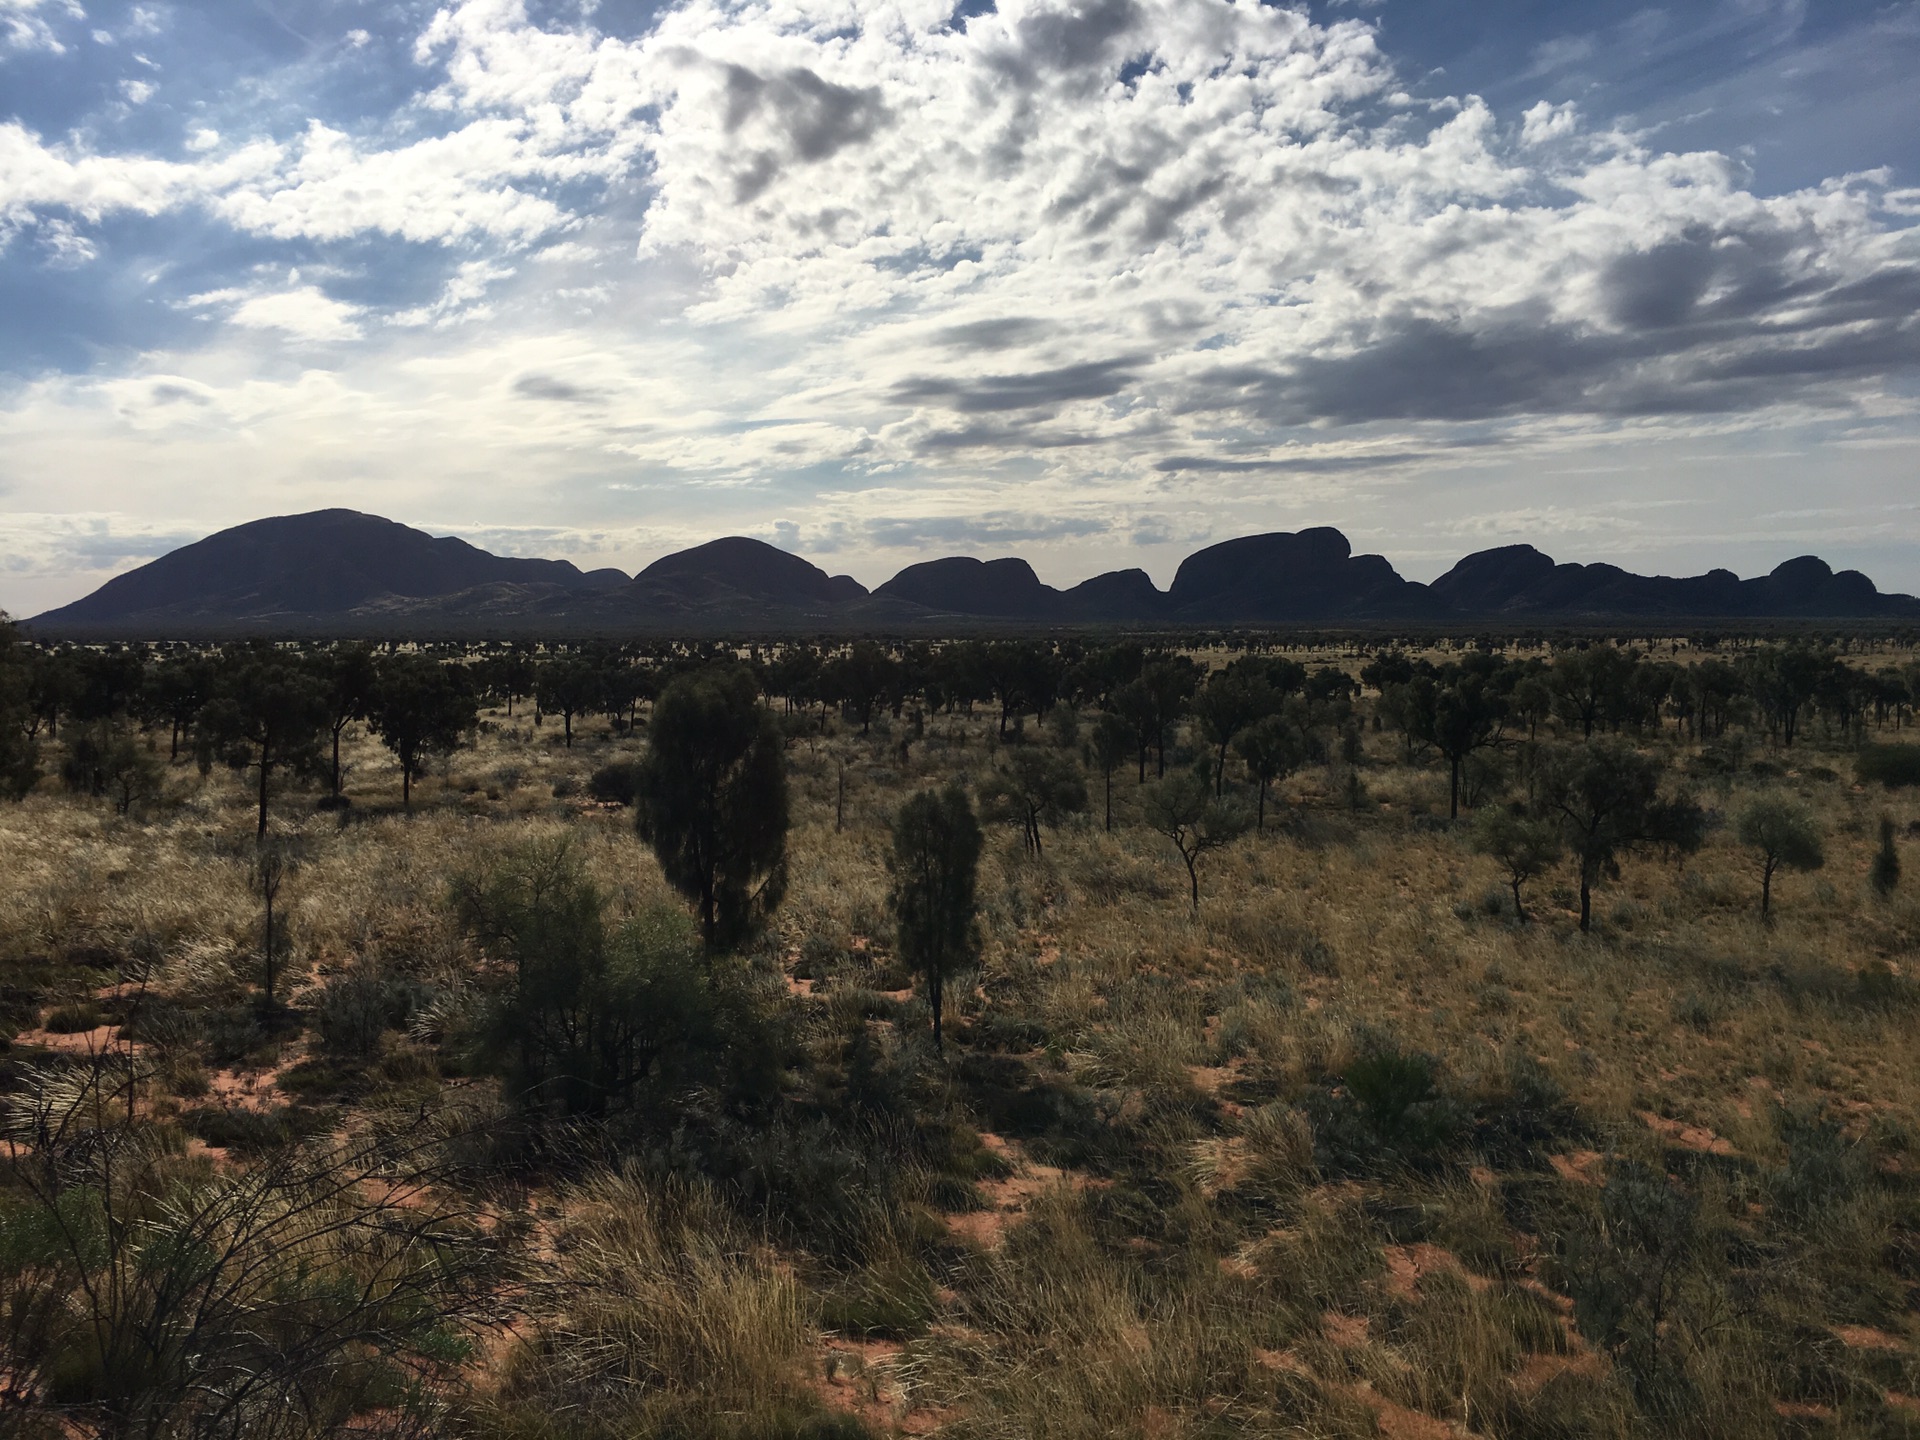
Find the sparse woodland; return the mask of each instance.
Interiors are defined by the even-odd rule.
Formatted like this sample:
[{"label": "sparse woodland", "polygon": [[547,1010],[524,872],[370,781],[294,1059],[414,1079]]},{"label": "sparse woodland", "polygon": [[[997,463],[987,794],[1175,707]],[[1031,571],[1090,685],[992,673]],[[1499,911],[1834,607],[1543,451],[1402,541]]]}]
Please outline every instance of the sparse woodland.
[{"label": "sparse woodland", "polygon": [[1920,1435],[1920,747],[1908,737],[1920,689],[1913,643],[1884,637],[1470,643],[1236,636],[1148,645],[1101,640],[537,647],[38,648],[7,633],[0,663],[0,1436],[814,1437],[1699,1437]]}]

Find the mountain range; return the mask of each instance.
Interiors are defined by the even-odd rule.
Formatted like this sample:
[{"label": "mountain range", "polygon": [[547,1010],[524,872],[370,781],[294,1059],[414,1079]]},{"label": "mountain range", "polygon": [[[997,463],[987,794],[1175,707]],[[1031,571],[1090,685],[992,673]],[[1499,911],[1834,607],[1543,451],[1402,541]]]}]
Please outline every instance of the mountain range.
[{"label": "mountain range", "polygon": [[52,638],[203,638],[247,633],[411,636],[610,635],[633,632],[828,631],[1091,626],[1147,628],[1298,625],[1349,627],[1797,620],[1920,620],[1920,599],[1880,592],[1866,575],[1804,555],[1748,580],[1720,568],[1695,577],[1640,576],[1608,564],[1561,564],[1527,544],[1469,554],[1430,585],[1407,581],[1380,555],[1356,555],[1344,534],[1328,527],[1239,537],[1188,555],[1164,593],[1139,568],[1104,573],[1064,590],[1044,584],[1025,560],[949,557],[911,565],[873,590],[758,540],[730,536],[664,557],[630,577],[615,569],[582,571],[567,561],[503,557],[370,514],[332,509],[250,522],[216,533],[113,579],[87,597],[26,622],[29,632]]}]

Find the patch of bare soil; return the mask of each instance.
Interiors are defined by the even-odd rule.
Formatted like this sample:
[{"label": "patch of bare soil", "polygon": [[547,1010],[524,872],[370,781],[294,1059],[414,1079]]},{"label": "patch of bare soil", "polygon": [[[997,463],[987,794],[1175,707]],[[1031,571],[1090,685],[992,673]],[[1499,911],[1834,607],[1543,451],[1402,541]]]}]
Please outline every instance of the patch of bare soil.
[{"label": "patch of bare soil", "polygon": [[229,1069],[214,1071],[208,1078],[208,1098],[225,1108],[263,1111],[275,1108],[283,1101],[276,1091],[280,1078],[294,1068],[306,1056],[299,1050],[290,1046],[273,1065],[251,1070]]},{"label": "patch of bare soil", "polygon": [[982,1209],[946,1215],[945,1220],[952,1233],[981,1249],[991,1250],[1000,1246],[1008,1229],[1028,1212],[1034,1199],[1060,1183],[1082,1188],[1090,1184],[1086,1177],[1029,1159],[1015,1142],[987,1131],[980,1134],[981,1145],[1005,1161],[1014,1171],[1007,1177],[977,1181],[976,1188],[985,1203]]},{"label": "patch of bare soil", "polygon": [[821,1338],[814,1386],[827,1408],[854,1416],[873,1429],[886,1434],[907,1418],[907,1409],[893,1366],[905,1347],[893,1342],[826,1336]]},{"label": "patch of bare soil", "polygon": [[1907,1342],[1901,1337],[1877,1328],[1863,1325],[1837,1325],[1831,1327],[1832,1333],[1850,1348],[1901,1352],[1909,1348]]},{"label": "patch of bare soil", "polygon": [[1833,1407],[1819,1403],[1776,1400],[1771,1407],[1775,1413],[1783,1418],[1794,1419],[1824,1420],[1831,1419],[1836,1413]]},{"label": "patch of bare soil", "polygon": [[1731,1143],[1705,1127],[1690,1125],[1678,1120],[1660,1116],[1653,1112],[1643,1110],[1635,1113],[1651,1129],[1676,1145],[1699,1152],[1731,1157],[1738,1153]]},{"label": "patch of bare soil", "polygon": [[1329,1343],[1339,1348],[1350,1349],[1358,1348],[1367,1342],[1369,1326],[1365,1315],[1350,1315],[1331,1310],[1323,1313],[1320,1321],[1323,1334]]},{"label": "patch of bare soil", "polygon": [[1583,1348],[1564,1354],[1537,1353],[1526,1356],[1509,1378],[1514,1392],[1524,1398],[1531,1398],[1560,1376],[1570,1374],[1596,1379],[1603,1378],[1607,1370],[1604,1358],[1589,1348]]},{"label": "patch of bare soil", "polygon": [[1563,1178],[1575,1183],[1597,1186],[1604,1182],[1600,1173],[1603,1157],[1599,1152],[1591,1150],[1580,1150],[1564,1154],[1556,1154],[1549,1157],[1553,1169]]},{"label": "patch of bare soil", "polygon": [[1292,1350],[1257,1349],[1252,1353],[1256,1363],[1268,1370],[1287,1373],[1306,1378],[1314,1378],[1311,1368]]},{"label": "patch of bare soil", "polygon": [[66,1033],[57,1033],[39,1029],[22,1030],[15,1035],[13,1043],[15,1047],[32,1048],[79,1056],[97,1056],[125,1048],[116,1040],[117,1029],[108,1023],[89,1030]]},{"label": "patch of bare soil", "polygon": [[1458,1276],[1472,1291],[1483,1292],[1491,1287],[1492,1281],[1467,1271],[1455,1255],[1440,1246],[1422,1242],[1410,1245],[1390,1245],[1382,1248],[1387,1269],[1386,1286],[1396,1297],[1411,1303],[1421,1299],[1420,1283],[1433,1274],[1444,1272]]},{"label": "patch of bare soil", "polygon": [[1357,1385],[1343,1388],[1373,1411],[1376,1424],[1384,1440],[1460,1440],[1471,1433],[1454,1423],[1437,1418],[1399,1404],[1379,1394],[1365,1381]]}]

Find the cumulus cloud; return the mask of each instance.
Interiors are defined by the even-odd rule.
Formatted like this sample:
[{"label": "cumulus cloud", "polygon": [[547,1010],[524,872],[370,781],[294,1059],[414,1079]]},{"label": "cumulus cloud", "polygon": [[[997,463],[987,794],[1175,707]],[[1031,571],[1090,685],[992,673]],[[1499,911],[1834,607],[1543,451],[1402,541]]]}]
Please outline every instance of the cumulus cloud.
[{"label": "cumulus cloud", "polygon": [[358,321],[363,309],[334,299],[312,285],[296,285],[280,291],[252,292],[236,289],[209,292],[190,298],[188,305],[223,309],[228,322],[246,329],[276,331],[302,342],[335,342],[356,339],[362,333]]},{"label": "cumulus cloud", "polygon": [[[955,10],[949,0],[681,0],[629,39],[530,14],[520,0],[455,0],[410,35],[347,33],[327,52],[348,69],[410,55],[419,87],[405,102],[274,129],[222,110],[164,154],[0,124],[0,234],[36,232],[46,256],[77,264],[107,217],[189,211],[273,254],[388,244],[439,257],[411,289],[344,268],[265,287],[250,270],[172,293],[211,321],[208,338],[40,394],[37,424],[108,403],[146,429],[241,422],[289,438],[322,422],[392,459],[434,428],[448,486],[512,452],[522,474],[569,494],[695,497],[752,485],[824,543],[1012,545],[1126,535],[1155,546],[1208,528],[1194,508],[1317,503],[1473,452],[1804,423],[1906,424],[1920,348],[1920,260],[1914,194],[1871,172],[1784,194],[1759,194],[1733,159],[1667,151],[1549,100],[1504,113],[1473,96],[1416,98],[1363,5],[1328,23],[1254,0],[1016,0]],[[269,384],[236,361],[269,343],[329,347],[325,377]],[[1535,54],[1542,76],[1581,62],[1578,40]],[[0,0],[0,17],[53,10]]]}]

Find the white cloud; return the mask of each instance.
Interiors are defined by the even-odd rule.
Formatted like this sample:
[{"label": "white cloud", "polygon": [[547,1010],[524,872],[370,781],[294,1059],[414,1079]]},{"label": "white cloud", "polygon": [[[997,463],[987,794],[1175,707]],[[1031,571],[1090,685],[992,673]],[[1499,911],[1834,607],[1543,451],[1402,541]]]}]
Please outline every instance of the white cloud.
[{"label": "white cloud", "polygon": [[71,222],[54,218],[40,227],[37,239],[48,258],[48,263],[59,269],[75,268],[96,259],[98,251],[92,241],[80,233]]},{"label": "white cloud", "polygon": [[298,271],[289,274],[290,289],[258,293],[235,288],[209,292],[191,297],[187,303],[192,308],[226,307],[227,321],[247,329],[276,331],[303,342],[337,342],[357,339],[361,333],[358,318],[365,313],[363,308],[330,298],[315,286],[297,284]]},{"label": "white cloud", "polygon": [[[1663,153],[1544,101],[1516,117],[1471,96],[1416,103],[1363,19],[1324,25],[1254,0],[1010,0],[955,27],[949,0],[688,0],[634,41],[529,20],[519,0],[479,0],[440,9],[414,46],[428,89],[390,116],[327,122],[234,148],[235,121],[192,131],[184,160],[102,154],[0,125],[0,219],[18,229],[43,213],[73,234],[107,213],[198,207],[247,235],[317,247],[379,235],[454,252],[438,296],[355,306],[326,295],[324,267],[265,289],[252,275],[194,298],[210,341],[34,393],[10,434],[27,438],[109,409],[118,427],[88,444],[208,458],[239,435],[286,456],[281,483],[317,500],[336,482],[369,485],[362,502],[457,511],[474,486],[574,494],[586,505],[667,507],[651,534],[698,532],[786,518],[809,543],[912,549],[992,514],[971,543],[1010,544],[1016,531],[1063,548],[1102,532],[1173,546],[1241,514],[1309,524],[1485,452],[1541,457],[1591,447],[1829,423],[1909,424],[1915,232],[1896,227],[1914,199],[1872,174],[1786,195],[1758,195],[1724,156]],[[262,331],[327,350],[325,371],[261,374]],[[1588,510],[1507,500],[1474,513],[1579,528]]]},{"label": "white cloud", "polygon": [[1572,102],[1556,105],[1543,100],[1527,110],[1523,116],[1522,143],[1530,146],[1539,145],[1573,134],[1579,121],[1577,108]]},{"label": "white cloud", "polygon": [[83,10],[76,0],[0,0],[0,46],[17,51],[42,50],[57,54],[64,53],[65,47],[42,12],[53,12],[64,18],[79,21],[85,19]]}]

